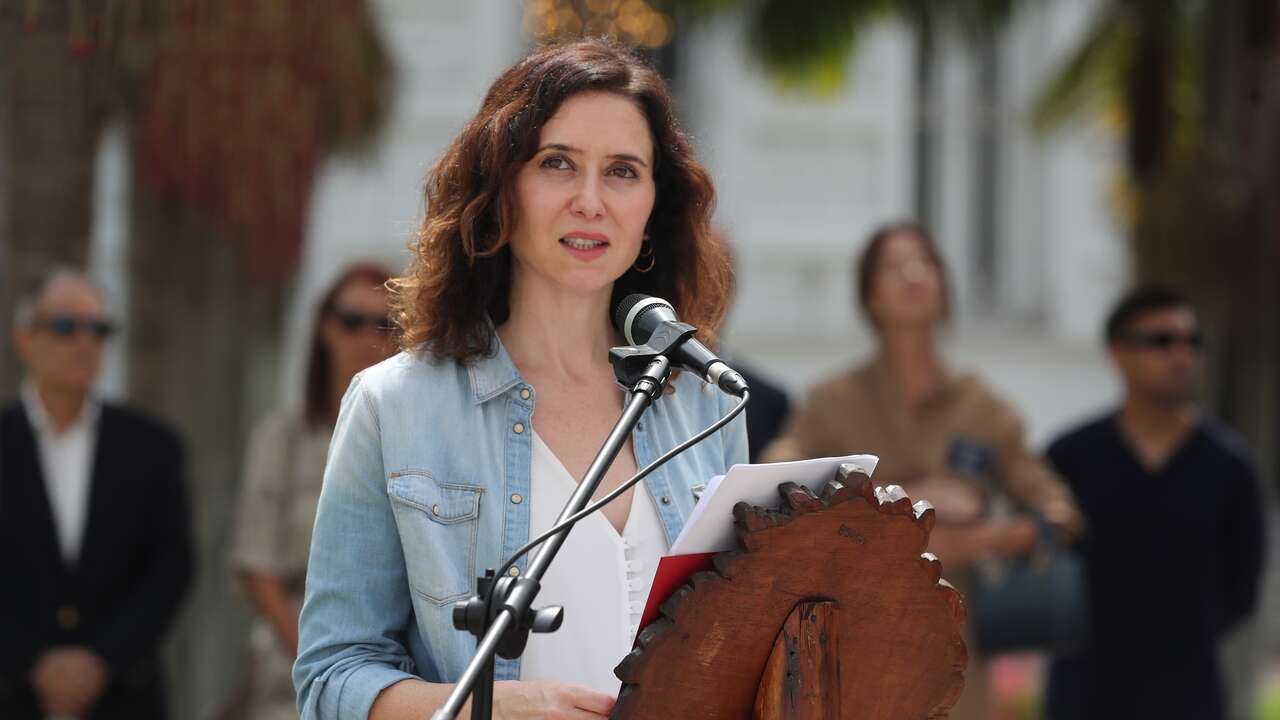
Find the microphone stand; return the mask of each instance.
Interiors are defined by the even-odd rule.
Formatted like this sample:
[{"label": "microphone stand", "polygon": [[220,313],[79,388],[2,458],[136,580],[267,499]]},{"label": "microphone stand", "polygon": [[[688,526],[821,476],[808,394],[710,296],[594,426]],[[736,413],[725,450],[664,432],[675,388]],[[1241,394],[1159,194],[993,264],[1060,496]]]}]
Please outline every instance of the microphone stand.
[{"label": "microphone stand", "polygon": [[[512,660],[522,654],[530,633],[554,632],[562,622],[564,609],[557,607],[533,610],[532,604],[540,589],[540,581],[574,526],[569,526],[542,543],[521,577],[495,577],[493,568],[477,581],[478,594],[454,606],[453,621],[457,630],[466,630],[478,638],[477,650],[443,706],[432,716],[432,720],[454,720],[470,695],[472,696],[471,720],[488,720],[492,719],[495,654]],[[647,346],[612,348],[610,356],[619,384],[631,390],[623,412],[557,520],[557,525],[584,509],[644,412],[661,394],[671,376],[670,360],[663,354],[668,348],[657,349],[652,341]]]}]

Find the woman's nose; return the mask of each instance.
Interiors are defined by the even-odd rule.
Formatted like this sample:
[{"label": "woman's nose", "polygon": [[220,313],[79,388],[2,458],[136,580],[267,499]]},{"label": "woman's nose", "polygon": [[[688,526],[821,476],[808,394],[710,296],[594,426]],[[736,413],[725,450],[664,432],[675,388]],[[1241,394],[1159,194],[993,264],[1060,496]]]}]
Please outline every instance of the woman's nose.
[{"label": "woman's nose", "polygon": [[571,210],[576,214],[591,218],[602,216],[604,212],[604,207],[601,195],[601,178],[587,173],[579,184],[571,205]]},{"label": "woman's nose", "polygon": [[921,283],[927,278],[928,272],[928,267],[925,263],[918,261],[911,261],[902,264],[899,268],[900,277],[905,281],[909,283]]}]

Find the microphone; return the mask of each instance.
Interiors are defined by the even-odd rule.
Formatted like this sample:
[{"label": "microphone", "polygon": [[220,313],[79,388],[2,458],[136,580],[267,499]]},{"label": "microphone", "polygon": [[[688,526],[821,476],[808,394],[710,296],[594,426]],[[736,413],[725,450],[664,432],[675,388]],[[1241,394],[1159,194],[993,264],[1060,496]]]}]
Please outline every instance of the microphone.
[{"label": "microphone", "polygon": [[726,364],[692,335],[695,328],[679,321],[673,306],[663,299],[638,293],[624,297],[616,307],[613,316],[614,326],[632,346],[646,345],[656,332],[665,338],[677,333],[682,336],[665,354],[673,364],[696,374],[707,382],[736,397],[741,397],[749,388],[742,376]]}]

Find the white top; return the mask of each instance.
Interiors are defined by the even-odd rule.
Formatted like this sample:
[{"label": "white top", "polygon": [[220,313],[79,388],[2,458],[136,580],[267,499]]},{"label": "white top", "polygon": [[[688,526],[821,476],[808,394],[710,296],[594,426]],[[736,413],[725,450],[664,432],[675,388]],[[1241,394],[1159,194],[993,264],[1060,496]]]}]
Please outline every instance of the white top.
[{"label": "white top", "polygon": [[[584,685],[602,693],[617,695],[621,684],[612,671],[632,647],[646,599],[660,558],[668,548],[665,533],[651,497],[642,485],[633,495],[631,510],[621,535],[599,511],[576,524],[542,580],[542,589],[534,603],[535,607],[564,606],[565,616],[561,628],[552,634],[531,634],[521,664],[521,680],[554,680]],[[536,433],[532,437],[530,508],[531,537],[551,528],[578,483]]]},{"label": "white top", "polygon": [[87,399],[77,419],[64,431],[59,432],[54,428],[35,387],[29,382],[23,384],[20,393],[36,442],[43,477],[63,558],[68,565],[74,565],[78,560],[86,523],[91,485],[91,478],[100,409],[95,401]]}]

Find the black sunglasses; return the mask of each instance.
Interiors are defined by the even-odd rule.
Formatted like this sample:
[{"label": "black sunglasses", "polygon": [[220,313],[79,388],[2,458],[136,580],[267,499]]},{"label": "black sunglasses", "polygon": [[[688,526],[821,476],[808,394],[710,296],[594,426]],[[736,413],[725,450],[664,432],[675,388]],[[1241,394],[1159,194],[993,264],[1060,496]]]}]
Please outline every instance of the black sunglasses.
[{"label": "black sunglasses", "polygon": [[384,332],[390,331],[388,319],[385,315],[373,314],[368,314],[336,307],[332,312],[341,327],[347,332],[356,333],[368,327]]},{"label": "black sunglasses", "polygon": [[104,340],[114,333],[116,328],[113,324],[102,318],[81,317],[70,315],[58,315],[39,320],[35,323],[36,327],[44,329],[61,338],[71,338],[79,332],[84,332],[99,340]]},{"label": "black sunglasses", "polygon": [[1135,333],[1128,336],[1125,343],[1136,348],[1160,350],[1164,351],[1172,348],[1176,345],[1184,345],[1194,350],[1201,350],[1204,345],[1204,338],[1200,332],[1183,333],[1161,331],[1146,333]]}]

